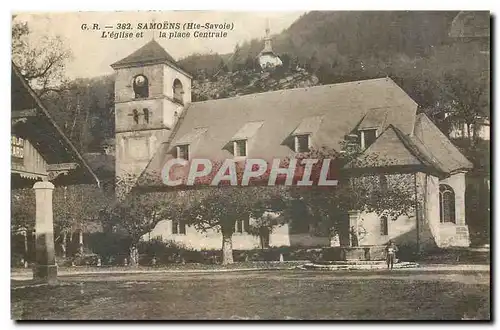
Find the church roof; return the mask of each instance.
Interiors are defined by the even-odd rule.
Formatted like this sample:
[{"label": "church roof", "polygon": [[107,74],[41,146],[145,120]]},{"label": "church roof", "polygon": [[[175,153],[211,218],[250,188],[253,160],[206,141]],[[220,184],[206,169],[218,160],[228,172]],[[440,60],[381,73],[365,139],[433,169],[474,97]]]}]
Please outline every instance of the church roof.
[{"label": "church roof", "polygon": [[161,63],[165,63],[176,68],[180,69],[184,71],[177,63],[174,59],[157,41],[153,39],[149,42],[131,54],[120,60],[110,65],[115,69],[117,68],[131,66],[148,64]]},{"label": "church roof", "polygon": [[358,158],[347,165],[346,168],[379,168],[404,167],[408,166],[415,167],[420,167],[424,170],[429,170],[440,175],[449,174],[458,171],[471,169],[473,165],[432,122],[425,114],[421,113],[416,117],[414,130],[413,134],[406,134],[393,125],[391,125],[377,138],[375,142],[362,153]]},{"label": "church roof", "polygon": [[[155,155],[139,180],[139,185],[162,185],[160,176],[161,170],[168,159],[173,157],[172,150],[177,141],[197,128],[206,128],[203,138],[198,141],[195,148],[190,149],[190,158],[207,158],[213,160],[221,160],[234,157],[225,147],[232,138],[249,123],[262,122],[257,132],[249,140],[248,157],[265,159],[282,158],[294,155],[293,146],[289,144],[291,136],[296,129],[310,122],[314,122],[314,131],[311,135],[312,145],[325,146],[339,151],[341,141],[360,123],[367,113],[372,113],[374,109],[385,109],[374,113],[383,113],[385,117],[382,130],[392,124],[397,127],[405,134],[413,133],[417,105],[402,89],[389,78],[382,78],[362,81],[276,91],[194,103],[184,110],[182,121],[167,140],[160,145],[160,149]],[[309,118],[321,118],[321,120],[313,120]]]},{"label": "church roof", "polygon": [[441,169],[447,173],[459,170],[470,169],[474,166],[459,150],[439,129],[424,113],[420,113],[416,119],[414,135],[417,140],[428,149],[430,153],[429,157],[431,157],[440,164]]}]

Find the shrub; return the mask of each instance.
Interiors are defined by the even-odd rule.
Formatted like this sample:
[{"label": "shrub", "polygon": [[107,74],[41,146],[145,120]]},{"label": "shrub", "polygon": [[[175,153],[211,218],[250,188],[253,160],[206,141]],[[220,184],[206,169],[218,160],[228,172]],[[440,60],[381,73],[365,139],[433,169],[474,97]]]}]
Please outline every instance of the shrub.
[{"label": "shrub", "polygon": [[178,243],[173,241],[163,241],[159,239],[155,239],[153,240],[140,242],[138,245],[139,252],[142,256],[140,263],[146,265],[151,265],[153,257],[156,258],[156,264],[165,264],[189,262],[196,262],[196,255],[195,257],[196,251],[193,251]]},{"label": "shrub", "polygon": [[100,256],[94,253],[89,253],[91,254],[81,254],[83,255],[78,254],[73,258],[70,260],[68,260],[70,263],[73,262],[75,266],[97,266],[99,257]]},{"label": "shrub", "polygon": [[404,243],[397,246],[398,247],[397,258],[402,261],[416,261],[419,259],[419,255],[416,243],[410,242],[406,242],[408,243]]},{"label": "shrub", "polygon": [[112,265],[123,264],[124,258],[128,259],[130,242],[130,238],[122,234],[109,232],[101,232],[97,233],[94,233],[88,236],[87,242],[91,251],[100,257],[103,265],[105,264]]}]

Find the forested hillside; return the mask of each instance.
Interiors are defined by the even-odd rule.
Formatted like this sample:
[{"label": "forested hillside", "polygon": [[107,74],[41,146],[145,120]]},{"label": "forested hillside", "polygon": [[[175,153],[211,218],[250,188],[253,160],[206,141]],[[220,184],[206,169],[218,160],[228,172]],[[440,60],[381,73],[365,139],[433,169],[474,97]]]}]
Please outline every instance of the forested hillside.
[{"label": "forested hillside", "polygon": [[114,76],[110,75],[86,79],[78,79],[73,81],[62,91],[55,93],[48,93],[44,99],[46,105],[52,116],[76,146],[80,150],[84,153],[100,151],[100,147],[103,141],[107,138],[114,138]]}]

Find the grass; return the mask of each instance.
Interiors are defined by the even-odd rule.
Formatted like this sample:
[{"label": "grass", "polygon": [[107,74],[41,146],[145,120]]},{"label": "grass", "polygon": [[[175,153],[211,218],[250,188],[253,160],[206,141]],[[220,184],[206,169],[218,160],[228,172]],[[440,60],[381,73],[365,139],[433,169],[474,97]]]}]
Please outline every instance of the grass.
[{"label": "grass", "polygon": [[92,275],[68,278],[55,287],[42,286],[14,289],[11,296],[12,317],[16,319],[32,320],[77,319],[146,319],[150,320],[199,319],[366,319],[436,319],[459,320],[465,315],[489,320],[489,285],[437,280],[417,280],[410,277],[386,278],[381,277],[364,279],[313,272],[281,272],[198,274],[115,275],[107,277]]}]

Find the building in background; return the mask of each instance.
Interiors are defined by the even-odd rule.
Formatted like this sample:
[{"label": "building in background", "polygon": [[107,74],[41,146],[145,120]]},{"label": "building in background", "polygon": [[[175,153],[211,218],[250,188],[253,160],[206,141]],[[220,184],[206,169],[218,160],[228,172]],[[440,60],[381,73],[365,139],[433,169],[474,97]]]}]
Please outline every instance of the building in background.
[{"label": "building in background", "polygon": [[283,65],[282,61],[277,54],[273,51],[272,44],[272,39],[270,33],[269,21],[268,20],[265,32],[267,33],[264,39],[264,47],[257,57],[260,66],[263,70],[277,67]]}]

